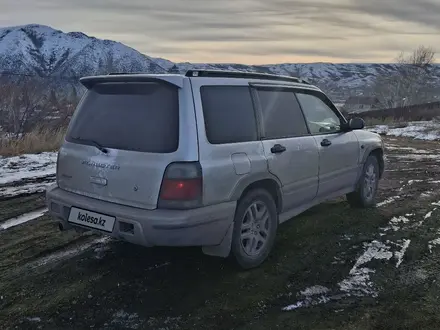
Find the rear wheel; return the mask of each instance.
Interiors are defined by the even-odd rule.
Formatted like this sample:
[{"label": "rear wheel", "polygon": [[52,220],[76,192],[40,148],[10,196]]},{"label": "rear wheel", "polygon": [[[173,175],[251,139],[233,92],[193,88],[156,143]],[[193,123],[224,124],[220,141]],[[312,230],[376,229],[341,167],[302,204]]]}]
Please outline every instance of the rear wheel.
[{"label": "rear wheel", "polygon": [[274,244],[278,223],[278,216],[275,202],[272,196],[264,189],[255,189],[246,194],[239,202],[237,208],[234,220],[234,229],[231,250],[233,256],[240,267],[244,269],[250,269],[258,266],[266,260]]},{"label": "rear wheel", "polygon": [[364,208],[371,207],[375,205],[375,201],[379,180],[379,165],[377,157],[371,154],[367,159],[364,165],[363,171],[359,180],[356,191],[351,193],[347,194],[347,199],[349,204],[353,207],[358,207]]}]

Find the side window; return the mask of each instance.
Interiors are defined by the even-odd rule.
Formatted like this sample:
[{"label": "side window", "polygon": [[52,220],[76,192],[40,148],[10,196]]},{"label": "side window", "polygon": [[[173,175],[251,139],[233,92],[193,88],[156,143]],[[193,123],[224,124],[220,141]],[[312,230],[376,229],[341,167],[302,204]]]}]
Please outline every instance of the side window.
[{"label": "side window", "polygon": [[311,94],[298,93],[297,96],[302,108],[308,124],[310,130],[312,134],[321,134],[336,133],[341,131],[341,120],[337,115],[326,103],[316,96]]},{"label": "side window", "polygon": [[257,140],[257,128],[255,114],[251,95],[249,87],[243,86],[203,86],[201,89],[201,95],[204,117],[206,134],[209,142],[213,144],[220,144],[244,142]]},{"label": "side window", "polygon": [[282,90],[258,90],[258,98],[259,98],[262,110],[262,120],[266,139],[272,139],[302,136],[309,134],[307,128],[303,114],[294,93],[292,91]]}]

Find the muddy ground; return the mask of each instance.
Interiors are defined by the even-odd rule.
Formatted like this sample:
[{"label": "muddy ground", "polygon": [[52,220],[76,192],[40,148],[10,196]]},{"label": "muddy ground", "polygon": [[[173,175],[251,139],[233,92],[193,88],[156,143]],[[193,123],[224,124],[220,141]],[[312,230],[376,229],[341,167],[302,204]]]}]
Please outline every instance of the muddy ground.
[{"label": "muddy ground", "polygon": [[[60,233],[54,222],[45,215],[31,221],[0,231],[0,329],[271,329],[440,329],[440,245],[439,213],[440,153],[439,143],[387,137],[387,170],[381,184],[377,208],[366,210],[351,209],[343,198],[316,207],[280,227],[275,249],[267,262],[258,269],[243,272],[226,260],[204,256],[199,249],[148,249],[89,234],[78,234],[73,231]],[[44,207],[43,195],[36,194],[0,201],[0,225],[11,218]]]}]

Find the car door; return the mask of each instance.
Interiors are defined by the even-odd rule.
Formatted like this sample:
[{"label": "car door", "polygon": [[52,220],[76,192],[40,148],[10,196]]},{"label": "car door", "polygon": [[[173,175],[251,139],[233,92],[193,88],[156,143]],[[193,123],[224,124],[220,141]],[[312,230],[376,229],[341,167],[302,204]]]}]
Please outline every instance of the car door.
[{"label": "car door", "polygon": [[283,201],[283,212],[311,202],[316,197],[318,186],[318,170],[319,152],[316,142],[309,132],[298,102],[292,89],[269,87],[256,87],[254,91],[257,101],[259,111],[264,152],[268,162],[268,168],[271,173],[278,177],[282,185]]},{"label": "car door", "polygon": [[356,183],[359,169],[359,143],[355,134],[350,131],[344,131],[342,128],[345,120],[329,99],[322,92],[302,90],[303,91],[295,93],[297,97],[305,116],[309,130],[315,139],[319,149],[319,181],[318,198],[322,198],[329,197],[334,194],[342,193],[347,190],[353,189]]}]

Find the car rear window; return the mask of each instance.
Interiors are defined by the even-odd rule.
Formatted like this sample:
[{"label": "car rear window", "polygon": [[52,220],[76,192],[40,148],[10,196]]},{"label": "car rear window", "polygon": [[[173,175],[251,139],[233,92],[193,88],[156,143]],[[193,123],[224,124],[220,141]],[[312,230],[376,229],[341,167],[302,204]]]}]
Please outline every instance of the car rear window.
[{"label": "car rear window", "polygon": [[251,95],[249,87],[243,86],[203,86],[201,89],[201,97],[202,101],[206,133],[209,142],[213,144],[222,144],[244,142],[257,140],[257,130],[255,114]]},{"label": "car rear window", "polygon": [[177,87],[162,83],[150,82],[152,83],[101,83],[96,85],[88,91],[84,99],[79,106],[73,120],[66,139],[70,142],[88,144],[84,141],[93,141],[104,147],[125,150],[154,153],[169,153],[177,150],[179,139],[179,114],[178,91]]}]

